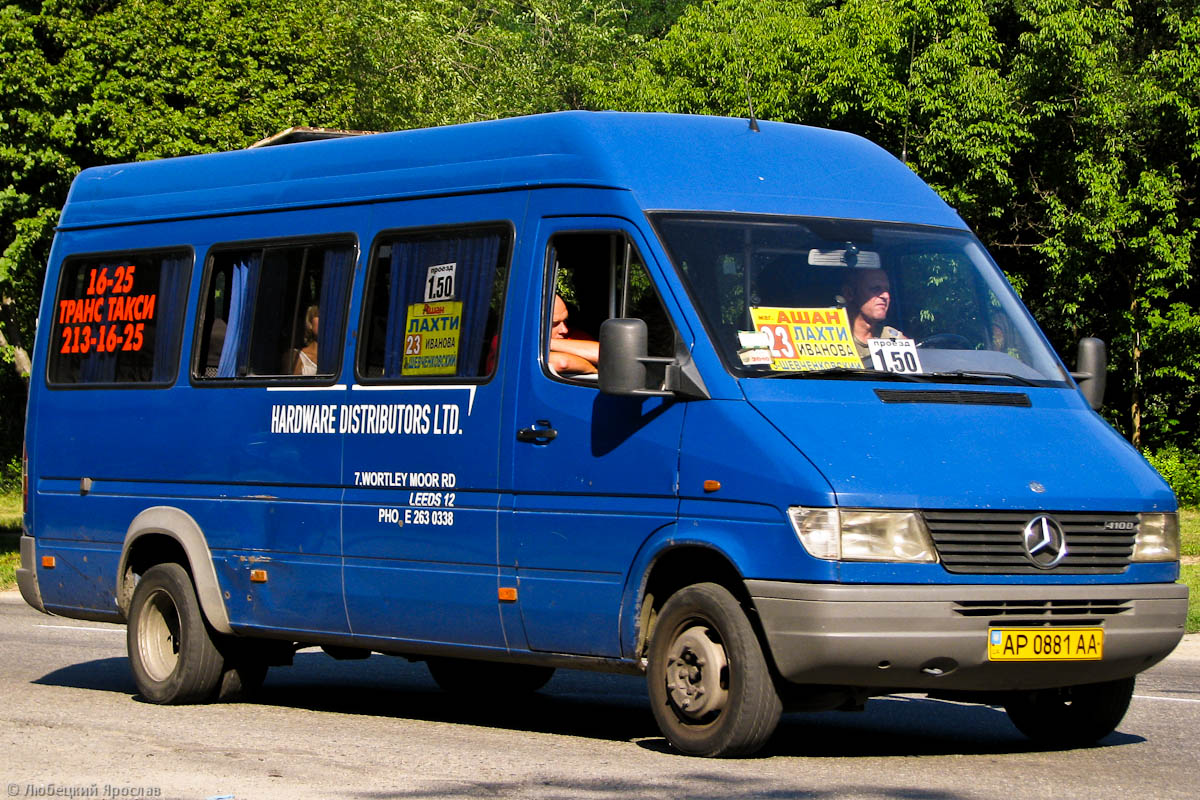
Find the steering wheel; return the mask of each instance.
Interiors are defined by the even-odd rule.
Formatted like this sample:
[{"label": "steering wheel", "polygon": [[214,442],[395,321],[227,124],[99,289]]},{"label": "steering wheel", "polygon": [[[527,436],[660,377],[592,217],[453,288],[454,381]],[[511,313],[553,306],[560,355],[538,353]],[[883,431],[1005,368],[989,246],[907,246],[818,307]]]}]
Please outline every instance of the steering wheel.
[{"label": "steering wheel", "polygon": [[967,350],[972,349],[972,345],[968,339],[961,335],[953,333],[939,333],[930,336],[918,342],[916,346],[919,348],[931,347],[937,349],[956,349]]}]

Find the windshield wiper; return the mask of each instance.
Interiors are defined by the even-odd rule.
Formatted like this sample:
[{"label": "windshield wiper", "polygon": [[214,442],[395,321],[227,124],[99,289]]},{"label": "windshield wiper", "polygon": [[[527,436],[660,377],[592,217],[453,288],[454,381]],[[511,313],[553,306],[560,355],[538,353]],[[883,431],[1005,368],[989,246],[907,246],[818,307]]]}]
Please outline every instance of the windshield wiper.
[{"label": "windshield wiper", "polygon": [[1037,387],[1041,384],[1019,375],[1003,372],[976,370],[960,370],[931,373],[905,373],[835,367],[815,370],[775,371],[752,374],[751,377],[776,379],[781,378],[835,378],[901,381],[923,383],[935,383],[945,378],[1003,378],[1026,386]]},{"label": "windshield wiper", "polygon": [[775,371],[753,374],[752,377],[776,379],[777,378],[825,378],[832,377],[856,379],[883,380],[893,380],[913,382],[921,382],[928,377],[917,374],[897,373],[882,371],[834,367],[815,370]]},{"label": "windshield wiper", "polygon": [[927,373],[927,376],[935,380],[941,377],[963,377],[1002,378],[1014,381],[1027,386],[1036,387],[1040,385],[1036,382],[1024,377],[1010,373],[1002,372],[975,370],[957,370],[944,372]]}]

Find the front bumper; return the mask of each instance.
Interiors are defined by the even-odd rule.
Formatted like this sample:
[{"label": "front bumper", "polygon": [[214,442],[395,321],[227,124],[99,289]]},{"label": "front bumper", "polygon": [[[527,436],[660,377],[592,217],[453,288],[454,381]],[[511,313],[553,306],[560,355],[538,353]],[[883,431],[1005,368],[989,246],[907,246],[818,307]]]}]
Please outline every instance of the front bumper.
[{"label": "front bumper", "polygon": [[[1179,584],[1075,585],[1065,586],[995,585],[917,586],[822,584],[751,580],[745,582],[759,616],[771,655],[782,678],[798,683],[919,691],[947,690],[984,691],[1045,688],[1111,680],[1132,676],[1165,658],[1183,636],[1187,609],[1187,587]],[[1085,626],[1105,629],[1102,661],[990,662],[987,656],[987,629],[996,626]]]}]

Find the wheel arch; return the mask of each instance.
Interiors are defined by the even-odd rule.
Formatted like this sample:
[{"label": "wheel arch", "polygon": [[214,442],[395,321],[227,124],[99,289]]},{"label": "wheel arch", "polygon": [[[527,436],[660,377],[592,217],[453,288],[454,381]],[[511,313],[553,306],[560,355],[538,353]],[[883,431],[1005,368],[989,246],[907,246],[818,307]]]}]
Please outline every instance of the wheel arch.
[{"label": "wheel arch", "polygon": [[667,598],[685,586],[697,583],[710,582],[718,584],[729,590],[753,619],[753,605],[742,574],[736,566],[736,559],[712,541],[697,539],[684,540],[672,536],[659,539],[653,546],[649,543],[639,555],[627,585],[624,605],[628,612],[623,624],[625,656],[636,659],[644,657],[658,612]]},{"label": "wheel arch", "polygon": [[201,609],[209,624],[219,633],[232,634],[227,610],[223,600],[211,554],[204,532],[191,516],[176,507],[156,506],[144,510],[131,521],[124,538],[117,576],[116,597],[121,613],[127,617],[137,577],[157,563],[177,562],[187,570],[193,582]]}]

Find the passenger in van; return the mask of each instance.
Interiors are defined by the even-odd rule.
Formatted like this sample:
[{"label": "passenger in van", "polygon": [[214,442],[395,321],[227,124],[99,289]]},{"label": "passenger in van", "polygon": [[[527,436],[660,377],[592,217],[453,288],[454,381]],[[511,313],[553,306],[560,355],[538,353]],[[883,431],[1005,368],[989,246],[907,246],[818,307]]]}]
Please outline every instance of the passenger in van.
[{"label": "passenger in van", "polygon": [[854,269],[849,279],[843,286],[842,291],[857,352],[865,367],[871,370],[872,366],[867,340],[874,338],[907,338],[900,330],[884,324],[890,309],[891,294],[889,277],[884,269]]},{"label": "passenger in van", "polygon": [[1001,312],[992,317],[991,324],[991,349],[1000,352],[1007,352],[1016,345],[1016,338],[1013,333],[1011,323],[1007,316]]},{"label": "passenger in van", "polygon": [[305,334],[303,347],[294,351],[293,367],[291,371],[293,375],[312,376],[317,375],[319,310],[317,305],[308,306],[305,316]]},{"label": "passenger in van", "polygon": [[582,334],[569,328],[566,323],[569,313],[566,305],[561,296],[555,294],[552,316],[552,326],[550,332],[550,352],[548,362],[551,368],[558,374],[593,374],[597,372],[598,354],[599,345],[597,341],[584,338]]}]

